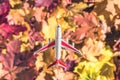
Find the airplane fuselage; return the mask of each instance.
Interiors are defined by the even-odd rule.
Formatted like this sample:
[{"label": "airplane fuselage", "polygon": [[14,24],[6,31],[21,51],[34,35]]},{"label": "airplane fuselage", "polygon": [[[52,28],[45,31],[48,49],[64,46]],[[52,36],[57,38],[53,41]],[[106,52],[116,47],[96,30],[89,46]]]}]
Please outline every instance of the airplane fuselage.
[{"label": "airplane fuselage", "polygon": [[59,25],[56,30],[56,34],[55,38],[56,36],[55,41],[55,49],[56,59],[58,59],[59,60],[61,56],[60,53],[61,55],[61,42],[62,38],[61,29]]}]

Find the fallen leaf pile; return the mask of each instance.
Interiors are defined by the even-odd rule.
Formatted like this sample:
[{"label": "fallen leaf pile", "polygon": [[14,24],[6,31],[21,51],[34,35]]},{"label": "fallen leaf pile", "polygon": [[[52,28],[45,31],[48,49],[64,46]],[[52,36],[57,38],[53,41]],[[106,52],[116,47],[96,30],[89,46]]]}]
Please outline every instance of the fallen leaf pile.
[{"label": "fallen leaf pile", "polygon": [[[120,0],[0,0],[0,80],[120,80],[120,23]],[[74,42],[74,47],[78,49],[82,54],[81,56],[77,54],[72,51],[62,48],[61,53],[61,60],[67,65],[66,69],[59,66],[55,66],[51,68],[47,68],[55,59],[55,48],[50,48],[43,52],[42,52],[35,56],[33,53],[51,41],[55,39],[56,26],[59,24],[61,26],[62,32],[62,38],[72,45]]]}]

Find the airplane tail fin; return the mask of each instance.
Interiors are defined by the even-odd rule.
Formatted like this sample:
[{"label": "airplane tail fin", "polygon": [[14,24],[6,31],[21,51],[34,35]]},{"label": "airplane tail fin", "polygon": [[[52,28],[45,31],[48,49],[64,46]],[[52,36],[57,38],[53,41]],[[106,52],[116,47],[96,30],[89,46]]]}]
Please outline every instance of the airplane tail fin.
[{"label": "airplane tail fin", "polygon": [[63,67],[65,70],[67,66],[67,65],[60,60],[57,60],[55,61],[51,64],[47,67],[49,68],[52,67],[56,65]]}]

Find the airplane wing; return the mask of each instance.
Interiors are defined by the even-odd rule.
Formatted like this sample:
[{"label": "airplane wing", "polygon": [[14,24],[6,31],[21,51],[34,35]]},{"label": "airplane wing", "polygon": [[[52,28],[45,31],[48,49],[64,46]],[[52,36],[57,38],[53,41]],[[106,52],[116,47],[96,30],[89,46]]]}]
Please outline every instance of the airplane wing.
[{"label": "airplane wing", "polygon": [[75,52],[81,54],[81,53],[78,49],[74,48],[74,47],[63,40],[62,39],[61,46],[69,49],[70,49]]},{"label": "airplane wing", "polygon": [[53,41],[41,48],[35,52],[34,51],[34,55],[35,55],[46,50],[51,47],[54,47],[55,45],[55,40]]}]

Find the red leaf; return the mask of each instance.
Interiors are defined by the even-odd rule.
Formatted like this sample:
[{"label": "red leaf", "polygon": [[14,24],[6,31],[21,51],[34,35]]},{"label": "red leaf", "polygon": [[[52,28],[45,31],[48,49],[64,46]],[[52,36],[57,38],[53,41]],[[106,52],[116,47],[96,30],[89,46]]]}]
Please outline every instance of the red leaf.
[{"label": "red leaf", "polygon": [[19,34],[17,33],[22,32],[26,30],[26,27],[25,27],[21,25],[11,25],[4,23],[3,22],[0,26],[0,33],[4,38],[8,38],[8,36],[14,34]]},{"label": "red leaf", "polygon": [[95,14],[91,12],[91,13],[84,12],[83,15],[82,17],[82,15],[78,15],[74,16],[73,21],[74,19],[74,23],[75,21],[77,25],[78,24],[80,27],[75,30],[76,31],[71,34],[71,39],[72,41],[76,41],[81,42],[79,41],[85,38],[85,37],[89,37],[93,38],[94,36],[95,29],[94,29],[98,23],[98,21],[95,15],[93,15]]},{"label": "red leaf", "polygon": [[2,19],[6,16],[7,16],[10,9],[10,5],[9,0],[0,0],[0,23]]}]

